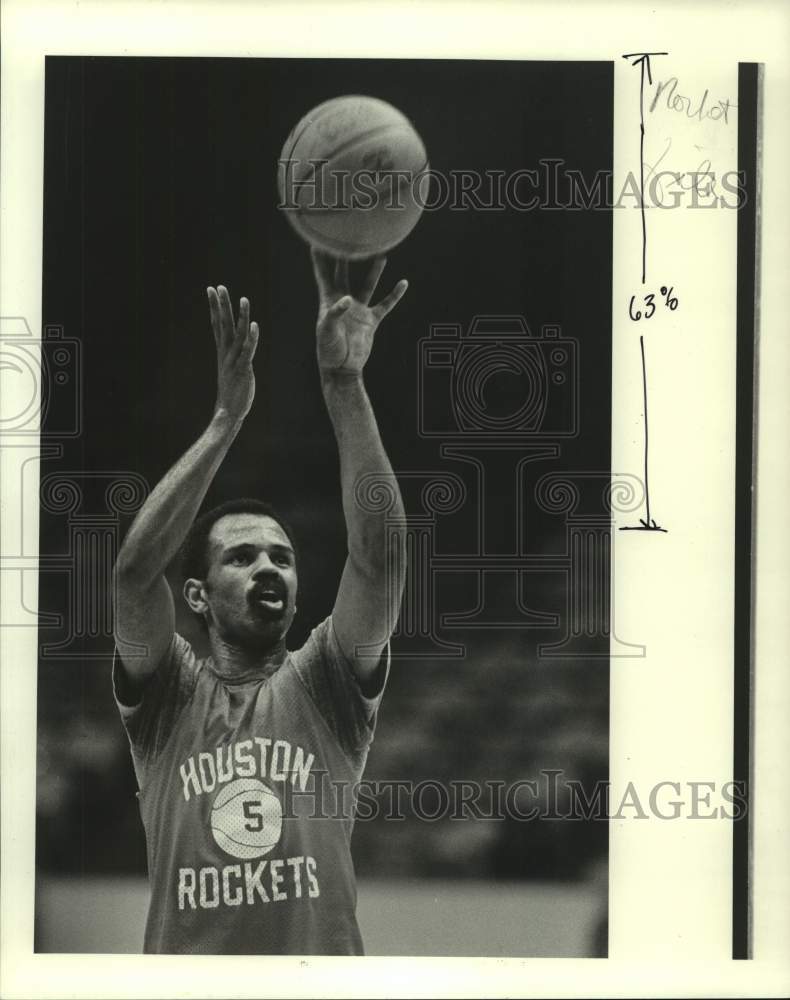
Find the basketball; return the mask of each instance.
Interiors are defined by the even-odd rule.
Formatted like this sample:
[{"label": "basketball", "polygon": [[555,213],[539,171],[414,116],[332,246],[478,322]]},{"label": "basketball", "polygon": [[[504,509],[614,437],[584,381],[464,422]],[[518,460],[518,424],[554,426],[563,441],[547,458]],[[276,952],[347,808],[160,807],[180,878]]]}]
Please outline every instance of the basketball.
[{"label": "basketball", "polygon": [[279,841],[282,825],[282,810],[279,798],[268,786],[258,779],[236,779],[224,787],[216,796],[211,811],[211,828],[216,842],[221,849],[231,856],[242,859],[253,859],[266,853]]},{"label": "basketball", "polygon": [[364,96],[343,96],[324,102],[304,116],[286,139],[278,165],[278,186],[281,208],[297,233],[309,244],[334,255],[354,260],[382,254],[400,243],[418,223],[427,194],[428,160],[424,144],[409,120],[399,110],[382,100]]}]

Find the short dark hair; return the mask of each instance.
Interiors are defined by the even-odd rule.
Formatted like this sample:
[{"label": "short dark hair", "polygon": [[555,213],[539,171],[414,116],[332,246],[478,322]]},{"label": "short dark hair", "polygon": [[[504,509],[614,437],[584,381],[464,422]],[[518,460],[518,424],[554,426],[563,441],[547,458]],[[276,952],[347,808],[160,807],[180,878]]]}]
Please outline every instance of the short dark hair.
[{"label": "short dark hair", "polygon": [[297,549],[293,532],[290,526],[271,504],[254,498],[240,498],[225,502],[200,515],[194,522],[182,546],[181,555],[181,569],[185,579],[193,578],[205,580],[208,574],[209,564],[208,539],[211,529],[216,522],[226,515],[246,513],[268,517],[277,522],[287,536],[296,556]]}]

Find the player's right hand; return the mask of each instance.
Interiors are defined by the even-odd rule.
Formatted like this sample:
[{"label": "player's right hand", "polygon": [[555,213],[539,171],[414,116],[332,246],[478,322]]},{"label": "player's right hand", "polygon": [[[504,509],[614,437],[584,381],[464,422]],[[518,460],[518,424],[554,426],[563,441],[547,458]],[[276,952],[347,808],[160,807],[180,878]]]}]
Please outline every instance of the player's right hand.
[{"label": "player's right hand", "polygon": [[217,394],[215,413],[224,413],[234,421],[242,421],[251,408],[255,392],[255,379],[252,363],[259,337],[258,323],[250,321],[250,304],[247,298],[240,299],[238,323],[234,321],[233,308],[227,288],[221,285],[207,288],[212,326],[217,350]]}]

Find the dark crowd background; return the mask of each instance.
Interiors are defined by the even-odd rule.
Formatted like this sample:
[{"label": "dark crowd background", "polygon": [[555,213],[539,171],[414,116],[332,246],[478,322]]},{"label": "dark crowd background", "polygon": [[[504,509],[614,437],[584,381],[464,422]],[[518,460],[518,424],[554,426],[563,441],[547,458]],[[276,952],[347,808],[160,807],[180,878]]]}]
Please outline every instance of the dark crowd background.
[{"label": "dark crowd background", "polygon": [[[82,507],[69,513],[43,505],[40,534],[41,556],[71,560],[75,523],[106,512],[106,479],[134,472],[152,487],[206,426],[215,397],[214,353],[204,292],[207,284],[227,284],[235,301],[247,294],[265,339],[256,358],[257,395],[253,410],[209,492],[207,505],[242,494],[268,498],[290,519],[300,543],[300,610],[289,640],[294,648],[331,608],[345,553],[336,451],[320,392],[313,345],[316,299],[308,253],[276,207],[276,161],[286,135],[305,111],[334,95],[361,93],[382,97],[404,111],[422,135],[434,170],[517,170],[552,156],[589,177],[611,167],[613,90],[610,64],[368,60],[47,59],[43,317],[78,344],[81,387],[79,435],[59,439],[50,413],[49,437],[62,445],[60,456],[42,461],[42,477],[61,472],[80,482]],[[562,443],[559,458],[529,464],[528,488],[546,471],[610,469],[611,335],[611,212],[590,210],[426,211],[416,229],[391,255],[381,292],[405,275],[411,289],[381,330],[365,378],[395,471],[455,473],[469,485],[466,507],[443,520],[442,552],[469,552],[476,517],[473,467],[440,455],[440,441],[418,434],[419,342],[436,322],[467,324],[478,314],[524,315],[534,333],[551,323],[578,341],[579,435]],[[608,777],[609,669],[607,658],[539,658],[537,644],[559,640],[568,621],[561,573],[529,573],[527,604],[563,616],[558,628],[443,629],[443,638],[466,645],[463,658],[401,658],[399,641],[365,776],[369,779],[518,782],[553,768],[589,786]],[[110,693],[110,623],[101,616],[74,636],[75,585],[68,572],[44,571],[40,580],[40,610],[61,616],[61,625],[40,628],[37,861],[40,874],[144,874],[145,848],[127,742]],[[378,877],[576,880],[607,861],[607,828],[604,822],[445,820],[427,823],[408,816],[404,822],[358,822],[352,847],[358,874]],[[520,512],[504,475],[487,506],[502,523],[521,518],[530,553],[552,554],[565,548],[564,520],[533,507]],[[436,613],[469,610],[477,597],[469,579],[445,574]],[[489,405],[507,408],[520,387],[505,375]],[[180,608],[178,629],[199,642],[194,626]],[[408,512],[420,512],[409,481],[404,487]],[[115,529],[122,538],[132,515],[120,515]]]}]

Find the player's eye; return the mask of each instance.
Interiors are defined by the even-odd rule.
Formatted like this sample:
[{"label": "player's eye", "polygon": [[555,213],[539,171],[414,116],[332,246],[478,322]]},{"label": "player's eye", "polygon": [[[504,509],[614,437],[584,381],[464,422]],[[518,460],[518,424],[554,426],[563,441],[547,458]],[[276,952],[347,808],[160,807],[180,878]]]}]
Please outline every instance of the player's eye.
[{"label": "player's eye", "polygon": [[229,565],[239,566],[248,564],[249,560],[248,554],[242,552],[232,553],[228,560]]}]

